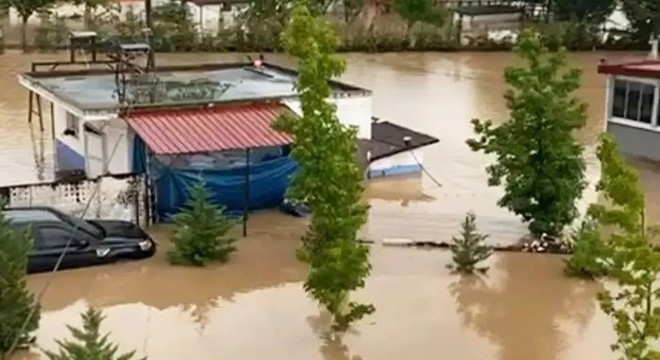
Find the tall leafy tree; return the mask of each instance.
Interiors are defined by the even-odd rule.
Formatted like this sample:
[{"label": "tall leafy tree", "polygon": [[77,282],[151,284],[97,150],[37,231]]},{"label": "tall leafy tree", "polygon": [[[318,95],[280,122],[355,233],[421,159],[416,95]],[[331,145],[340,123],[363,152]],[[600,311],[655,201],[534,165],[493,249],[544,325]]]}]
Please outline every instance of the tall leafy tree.
[{"label": "tall leafy tree", "polygon": [[646,43],[650,40],[652,36],[656,37],[660,36],[660,3],[656,0],[621,0],[622,9],[629,22],[629,30],[631,33],[632,39],[641,45]]},{"label": "tall leafy tree", "polygon": [[472,120],[478,138],[466,141],[472,150],[495,155],[498,160],[487,168],[489,186],[503,185],[505,194],[498,202],[499,206],[505,207],[529,223],[529,229],[535,235],[546,233],[557,236],[578,214],[575,203],[586,186],[584,178],[585,163],[582,157],[583,149],[572,134],[586,123],[586,106],[575,98],[574,93],[580,86],[581,72],[576,69],[566,69],[565,51],[551,53],[542,45],[539,34],[531,30],[525,30],[520,35],[515,51],[528,64],[522,68],[510,67],[505,70],[505,80],[509,87],[504,96],[511,114],[509,120],[500,126],[494,126],[491,121]]},{"label": "tall leafy tree", "polygon": [[554,0],[553,5],[553,11],[555,16],[558,20],[575,21],[582,24],[591,24],[600,25],[610,16],[616,7],[618,1],[614,0]]},{"label": "tall leafy tree", "polygon": [[123,354],[119,353],[118,346],[109,341],[109,334],[102,335],[100,328],[104,318],[101,312],[93,307],[89,307],[87,311],[82,314],[83,325],[81,329],[68,325],[67,327],[76,341],[64,340],[57,340],[59,351],[46,353],[50,360],[132,360],[135,356],[135,351]]},{"label": "tall leafy tree", "polygon": [[37,330],[40,316],[39,307],[32,312],[32,307],[36,305],[34,296],[28,289],[25,281],[28,255],[32,248],[33,240],[29,232],[11,229],[8,221],[0,211],[0,359],[8,358],[14,350],[30,345],[33,341],[33,332]]},{"label": "tall leafy tree", "polygon": [[1,1],[6,1],[6,3],[17,11],[21,19],[22,24],[21,29],[21,42],[23,51],[27,51],[27,26],[29,18],[35,13],[49,10],[57,1],[55,0],[0,0]]},{"label": "tall leafy tree", "polygon": [[400,15],[407,23],[407,29],[408,33],[417,22],[427,23],[433,25],[442,26],[446,20],[448,15],[447,11],[442,6],[441,8],[435,0],[392,0],[392,6],[396,13]]},{"label": "tall leafy tree", "polygon": [[305,290],[332,315],[334,329],[340,331],[346,330],[352,322],[374,311],[373,305],[361,304],[349,300],[350,292],[363,287],[371,268],[368,257],[369,249],[358,241],[357,233],[366,221],[367,208],[361,201],[363,190],[363,172],[356,163],[357,139],[357,129],[340,124],[336,114],[336,106],[328,101],[332,91],[327,80],[340,75],[345,67],[345,63],[334,55],[337,44],[337,39],[330,25],[323,20],[314,16],[304,0],[295,3],[287,28],[282,35],[283,44],[288,54],[298,57],[299,65],[297,89],[302,109],[302,117],[283,116],[277,125],[292,134],[294,141],[291,154],[299,164],[299,171],[294,175],[289,193],[292,199],[306,203],[312,212],[311,223],[298,252],[299,258],[310,265],[310,271],[304,286]]},{"label": "tall leafy tree", "polygon": [[228,261],[229,257],[236,249],[234,245],[235,240],[227,235],[235,224],[223,214],[223,209],[211,203],[210,197],[204,181],[200,180],[191,189],[188,205],[175,215],[174,221],[176,228],[173,240],[175,247],[168,252],[170,263],[182,265],[204,266],[208,262],[215,261],[224,262]]},{"label": "tall leafy tree", "polygon": [[607,134],[601,138],[598,149],[598,157],[601,162],[602,174],[598,187],[610,206],[591,205],[590,213],[603,226],[608,226],[611,234],[607,240],[608,253],[606,257],[601,259],[607,268],[607,273],[618,281],[620,290],[598,294],[600,305],[604,312],[612,317],[618,338],[612,348],[621,354],[620,360],[653,360],[660,359],[660,352],[655,349],[653,345],[660,336],[660,307],[657,302],[660,298],[660,289],[657,285],[657,280],[660,273],[660,253],[654,250],[649,241],[656,232],[647,228],[645,217],[645,196],[639,182],[638,173],[626,164],[614,139]]}]

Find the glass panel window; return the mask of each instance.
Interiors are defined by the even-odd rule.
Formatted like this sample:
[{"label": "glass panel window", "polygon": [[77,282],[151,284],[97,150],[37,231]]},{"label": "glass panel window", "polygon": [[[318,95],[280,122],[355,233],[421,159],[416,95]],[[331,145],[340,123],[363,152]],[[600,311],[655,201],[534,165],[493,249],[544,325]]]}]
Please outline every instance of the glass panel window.
[{"label": "glass panel window", "polygon": [[653,110],[654,96],[655,87],[652,85],[645,84],[642,86],[641,97],[640,110],[640,114],[639,121],[643,123],[650,124],[651,122]]},{"label": "glass panel window", "polygon": [[625,105],[627,89],[627,82],[622,80],[614,80],[614,90],[613,99],[612,112],[611,116],[616,117],[623,118],[625,113]]},{"label": "glass panel window", "polygon": [[639,116],[639,109],[640,105],[642,84],[635,82],[628,82],[628,89],[626,101],[626,112],[624,118],[632,120],[638,120]]},{"label": "glass panel window", "polygon": [[611,109],[611,116],[618,118],[640,122],[646,124],[651,124],[654,105],[655,89],[655,85],[640,82],[617,79],[614,82]]}]

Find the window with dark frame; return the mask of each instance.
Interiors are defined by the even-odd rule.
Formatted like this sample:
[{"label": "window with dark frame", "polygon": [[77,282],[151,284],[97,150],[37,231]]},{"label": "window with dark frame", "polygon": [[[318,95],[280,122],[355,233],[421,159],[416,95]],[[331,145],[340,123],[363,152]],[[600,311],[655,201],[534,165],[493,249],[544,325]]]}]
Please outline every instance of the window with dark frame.
[{"label": "window with dark frame", "polygon": [[614,85],[611,109],[611,116],[624,119],[648,124],[652,124],[652,117],[655,93],[655,85],[647,84],[641,82],[615,79]]},{"label": "window with dark frame", "polygon": [[79,117],[78,117],[73,114],[69,112],[67,112],[66,119],[66,129],[70,131],[72,136],[76,138],[78,138],[79,131],[80,127],[80,121]]},{"label": "window with dark frame", "polygon": [[626,98],[627,86],[627,82],[622,80],[614,80],[614,91],[612,103],[612,111],[611,116],[622,118],[625,116]]}]

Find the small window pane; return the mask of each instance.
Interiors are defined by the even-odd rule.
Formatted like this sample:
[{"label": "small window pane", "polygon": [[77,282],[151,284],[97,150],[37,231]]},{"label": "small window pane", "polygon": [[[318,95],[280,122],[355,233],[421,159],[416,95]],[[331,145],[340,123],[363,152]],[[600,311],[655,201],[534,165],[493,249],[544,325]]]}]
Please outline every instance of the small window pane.
[{"label": "small window pane", "polygon": [[80,119],[76,116],[68,112],[67,111],[66,122],[66,129],[71,132],[71,136],[72,136],[77,138],[78,136],[80,125]]},{"label": "small window pane", "polygon": [[655,86],[646,84],[642,88],[642,95],[640,116],[639,121],[647,124],[651,123],[653,108],[654,96]]},{"label": "small window pane", "polygon": [[39,229],[41,240],[38,244],[40,248],[47,249],[53,249],[64,248],[71,237],[71,232],[66,230],[62,228],[50,227],[45,227]]},{"label": "small window pane", "polygon": [[623,118],[625,113],[625,102],[627,86],[627,82],[620,80],[614,80],[614,89],[612,111],[612,116],[615,117]]},{"label": "small window pane", "polygon": [[626,111],[625,118],[631,120],[638,120],[639,116],[639,108],[641,97],[641,92],[642,84],[635,82],[628,82],[628,89],[626,105]]}]

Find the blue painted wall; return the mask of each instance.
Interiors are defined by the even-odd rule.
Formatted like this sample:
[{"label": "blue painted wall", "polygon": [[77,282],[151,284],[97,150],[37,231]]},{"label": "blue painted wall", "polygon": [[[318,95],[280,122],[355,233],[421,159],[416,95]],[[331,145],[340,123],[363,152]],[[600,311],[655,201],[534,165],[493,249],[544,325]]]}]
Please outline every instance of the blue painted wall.
[{"label": "blue painted wall", "polygon": [[384,169],[369,171],[368,176],[370,178],[375,178],[391,176],[404,175],[409,175],[416,174],[422,172],[420,164],[412,164],[410,165],[399,165]]},{"label": "blue painted wall", "polygon": [[70,147],[62,142],[56,139],[56,157],[57,161],[56,166],[57,170],[85,170],[85,160],[82,154],[80,154],[75,151]]}]

